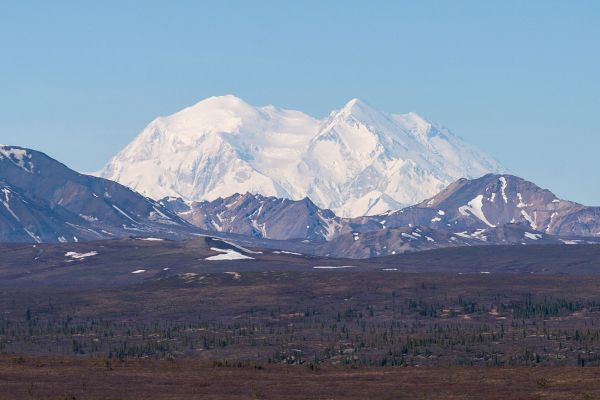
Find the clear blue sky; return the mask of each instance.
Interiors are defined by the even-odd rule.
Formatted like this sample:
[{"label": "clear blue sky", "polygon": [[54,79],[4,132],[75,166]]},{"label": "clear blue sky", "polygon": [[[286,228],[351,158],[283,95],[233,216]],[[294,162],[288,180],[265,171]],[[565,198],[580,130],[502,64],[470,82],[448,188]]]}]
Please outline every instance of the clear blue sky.
[{"label": "clear blue sky", "polygon": [[600,129],[596,119],[600,114],[600,1],[319,1],[118,1],[3,1],[0,10],[0,143],[37,148],[80,171],[97,170],[156,116],[169,114],[211,95],[234,94],[255,105],[273,104],[302,110],[319,117],[356,96],[385,111],[400,112],[415,111],[440,122],[496,157],[514,173],[553,190],[560,196],[593,205],[600,205]]}]

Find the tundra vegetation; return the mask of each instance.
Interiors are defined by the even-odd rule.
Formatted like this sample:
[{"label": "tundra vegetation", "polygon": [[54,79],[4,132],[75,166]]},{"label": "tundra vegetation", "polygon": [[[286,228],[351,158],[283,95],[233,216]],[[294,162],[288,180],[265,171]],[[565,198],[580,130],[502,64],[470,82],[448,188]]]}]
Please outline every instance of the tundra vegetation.
[{"label": "tundra vegetation", "polygon": [[[403,272],[400,263],[395,267],[382,263],[343,269],[313,269],[314,260],[296,257],[298,265],[275,270],[263,260],[229,261],[196,266],[172,263],[166,269],[161,254],[146,258],[144,268],[127,264],[122,257],[108,256],[110,248],[97,246],[102,252],[83,261],[64,262],[64,249],[42,248],[46,261],[25,268],[2,263],[0,286],[0,398],[299,398],[480,398],[595,398],[600,397],[600,275],[556,275],[499,273],[494,266],[491,273]],[[184,251],[170,255],[188,263]],[[14,260],[31,258],[26,248]],[[596,261],[586,256],[586,271]],[[139,241],[140,250],[149,244]]]}]

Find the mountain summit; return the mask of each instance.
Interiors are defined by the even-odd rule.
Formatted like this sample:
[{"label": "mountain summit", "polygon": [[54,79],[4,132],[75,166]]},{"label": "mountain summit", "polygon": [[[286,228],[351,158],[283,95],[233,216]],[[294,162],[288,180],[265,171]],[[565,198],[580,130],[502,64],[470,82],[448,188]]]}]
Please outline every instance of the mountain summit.
[{"label": "mountain summit", "polygon": [[299,111],[281,109],[273,106],[255,107],[234,96],[229,95],[209,98],[169,116],[155,119],[126,147],[108,162],[100,172],[101,176],[119,182],[156,199],[171,196],[196,201],[210,201],[246,192],[299,200],[309,196],[320,208],[331,209],[342,217],[375,214],[413,204],[433,196],[453,181],[463,177],[474,178],[489,172],[504,172],[504,168],[494,159],[439,125],[413,113],[399,115],[382,112],[355,98],[320,121]]}]

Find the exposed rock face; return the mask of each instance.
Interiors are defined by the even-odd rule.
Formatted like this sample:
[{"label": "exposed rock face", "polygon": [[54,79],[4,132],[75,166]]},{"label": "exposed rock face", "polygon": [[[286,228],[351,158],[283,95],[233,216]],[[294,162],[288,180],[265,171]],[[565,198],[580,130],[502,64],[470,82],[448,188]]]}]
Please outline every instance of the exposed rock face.
[{"label": "exposed rock face", "polygon": [[475,229],[467,229],[456,231],[415,226],[413,227],[387,228],[375,231],[357,232],[342,235],[317,247],[316,254],[335,257],[368,258],[449,247],[470,246],[495,245],[558,244],[571,243],[587,243],[587,241],[569,241],[550,235],[533,231],[522,225],[512,224],[507,224],[500,227]]},{"label": "exposed rock face", "polygon": [[210,231],[234,233],[269,239],[284,240],[297,239],[320,240],[328,240],[344,232],[349,232],[350,228],[345,220],[336,216],[332,211],[320,209],[308,198],[296,201],[247,193],[232,195],[224,199],[220,198],[210,202],[185,202],[181,199],[167,198],[160,200],[162,204],[199,228]]},{"label": "exposed rock face", "polygon": [[413,225],[428,226],[435,229],[449,229],[455,231],[468,228],[491,228],[509,224],[521,224],[532,230],[554,235],[587,237],[600,236],[600,208],[584,206],[580,204],[560,199],[551,192],[541,188],[533,183],[512,175],[501,175],[489,174],[474,180],[462,179],[452,184],[437,195],[414,206],[378,217],[378,221],[385,221],[385,226],[394,227]]},{"label": "exposed rock face", "polygon": [[4,242],[60,242],[109,238],[119,236],[156,234],[174,237],[183,236],[198,230],[156,202],[141,195],[113,181],[77,173],[55,160],[40,152],[13,146],[0,146],[0,240]]},{"label": "exposed rock face", "polygon": [[314,245],[312,253],[340,257],[369,257],[446,247],[479,245],[512,244],[585,243],[593,237],[600,237],[598,222],[599,209],[559,199],[549,191],[540,188],[532,183],[511,175],[490,175],[473,180],[461,179],[430,199],[411,207],[379,215],[348,219],[335,216],[331,211],[319,209],[310,200],[294,201],[250,194],[236,195],[210,202],[187,203],[180,199],[162,199],[162,203],[185,219],[204,230],[249,235],[254,237],[281,240],[305,240],[327,242]]}]

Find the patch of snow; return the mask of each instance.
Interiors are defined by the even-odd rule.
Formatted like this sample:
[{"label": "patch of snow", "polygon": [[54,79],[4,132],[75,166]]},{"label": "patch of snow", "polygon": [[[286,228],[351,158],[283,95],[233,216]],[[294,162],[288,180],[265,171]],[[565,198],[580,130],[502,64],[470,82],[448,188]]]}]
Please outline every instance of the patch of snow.
[{"label": "patch of snow", "polygon": [[117,206],[113,204],[112,203],[112,207],[116,210],[121,214],[130,220],[135,223],[137,223],[137,221],[135,220],[122,210]]},{"label": "patch of snow", "polygon": [[572,245],[580,244],[582,242],[579,240],[573,240],[559,239],[563,244]]},{"label": "patch of snow", "polygon": [[261,232],[261,237],[265,238],[269,238],[266,227],[266,222],[262,223],[263,224],[258,224],[257,221],[253,220],[252,219],[252,224],[254,228]]},{"label": "patch of snow", "polygon": [[468,239],[476,239],[482,241],[487,241],[487,237],[482,234],[486,232],[486,229],[478,229],[472,233],[468,233],[467,231],[459,232],[455,233],[455,235]]},{"label": "patch of snow", "polygon": [[262,254],[262,252],[260,251],[253,251],[239,245],[223,239],[219,238],[215,238],[215,240],[222,242],[234,247],[243,252],[251,254]]},{"label": "patch of snow", "polygon": [[314,269],[340,269],[355,268],[355,266],[313,266]]},{"label": "patch of snow", "polygon": [[27,228],[23,228],[28,235],[38,243],[41,243],[42,241],[40,237],[36,235],[28,229]]},{"label": "patch of snow", "polygon": [[550,233],[550,230],[555,218],[559,215],[557,212],[553,212],[550,217],[548,224],[545,231],[546,233]]},{"label": "patch of snow", "polygon": [[130,272],[133,274],[138,274],[146,272],[147,271],[143,269],[139,269],[134,271]]},{"label": "patch of snow", "polygon": [[2,200],[2,202],[5,207],[10,214],[18,221],[20,221],[20,219],[12,210],[10,206],[10,200],[9,195],[12,193],[11,190],[5,187],[6,188],[2,188],[2,192],[4,193],[5,199],[6,200]]},{"label": "patch of snow", "polygon": [[487,233],[487,229],[477,229],[472,235],[474,238],[485,242],[486,240],[487,242],[487,236],[483,235],[486,231]]},{"label": "patch of snow", "polygon": [[542,238],[543,236],[540,234],[533,233],[527,232],[524,233],[525,238],[527,238],[531,240],[538,240]]},{"label": "patch of snow", "polygon": [[165,240],[161,238],[149,237],[146,237],[142,238],[138,238],[138,240],[147,241],[163,241]]},{"label": "patch of snow", "polygon": [[230,260],[243,260],[254,259],[254,258],[247,256],[236,251],[232,249],[221,249],[212,247],[211,250],[222,253],[217,255],[206,257],[205,260],[213,261]]},{"label": "patch of snow", "polygon": [[241,278],[241,274],[237,272],[224,272],[225,274],[232,275],[234,279],[239,280]]},{"label": "patch of snow", "polygon": [[530,204],[525,203],[523,200],[522,194],[521,193],[517,193],[517,196],[519,200],[519,203],[515,206],[519,208],[524,208],[528,206],[530,206]]},{"label": "patch of snow", "polygon": [[79,215],[80,217],[85,220],[89,222],[94,222],[98,221],[98,218],[91,216],[80,214]]},{"label": "patch of snow", "polygon": [[[153,205],[153,210],[156,214],[157,215],[163,218],[164,219],[169,220],[171,219],[157,208],[154,206]],[[152,211],[150,215],[152,218]]]},{"label": "patch of snow", "polygon": [[468,216],[469,213],[477,218],[483,222],[487,225],[491,227],[495,227],[495,225],[491,224],[487,219],[482,209],[483,205],[483,195],[480,194],[470,201],[464,206],[459,207],[459,212],[464,216]]},{"label": "patch of snow", "polygon": [[521,215],[527,220],[530,225],[532,229],[537,230],[537,225],[533,219],[531,217],[525,210],[521,209]]},{"label": "patch of snow", "polygon": [[31,155],[24,149],[12,148],[14,147],[0,145],[0,159],[5,158],[12,162],[15,165],[27,172],[32,173],[34,165],[31,160]]},{"label": "patch of snow", "polygon": [[300,253],[288,251],[280,250],[282,251],[274,251],[271,253],[278,254],[287,254],[299,256],[302,256],[302,254]]},{"label": "patch of snow", "polygon": [[507,181],[505,177],[503,176],[502,175],[499,179],[499,180],[501,184],[501,193],[505,204],[509,203],[508,202],[508,198],[506,192],[507,185]]},{"label": "patch of snow", "polygon": [[73,259],[82,260],[86,259],[85,258],[94,256],[98,255],[98,251],[92,251],[84,253],[80,253],[72,251],[70,251],[65,253],[65,257],[69,257]]}]

